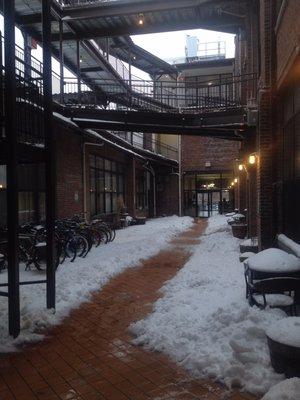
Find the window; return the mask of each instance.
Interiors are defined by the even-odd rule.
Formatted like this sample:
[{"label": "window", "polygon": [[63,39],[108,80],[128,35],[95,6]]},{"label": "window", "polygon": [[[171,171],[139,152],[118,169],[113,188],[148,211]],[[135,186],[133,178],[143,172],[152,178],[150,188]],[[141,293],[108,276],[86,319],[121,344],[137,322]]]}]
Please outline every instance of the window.
[{"label": "window", "polygon": [[90,209],[91,215],[102,214],[109,214],[117,212],[117,198],[120,197],[124,199],[124,177],[122,164],[106,159],[92,155],[90,155]]}]

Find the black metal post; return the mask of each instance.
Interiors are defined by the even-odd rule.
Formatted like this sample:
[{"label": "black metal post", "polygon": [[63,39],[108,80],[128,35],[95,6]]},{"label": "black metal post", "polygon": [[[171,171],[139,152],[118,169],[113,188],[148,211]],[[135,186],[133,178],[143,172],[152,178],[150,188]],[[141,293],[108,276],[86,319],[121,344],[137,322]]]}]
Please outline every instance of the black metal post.
[{"label": "black metal post", "polygon": [[9,318],[9,332],[13,337],[17,337],[20,331],[20,306],[19,283],[18,237],[18,162],[17,155],[18,141],[16,125],[16,99],[15,54],[15,4],[14,0],[4,0],[4,23],[5,45],[5,130],[7,145],[7,208],[8,246],[7,251],[8,273],[8,296]]},{"label": "black metal post", "polygon": [[77,68],[77,80],[78,100],[80,104],[81,98],[81,69],[80,65],[81,61],[80,54],[80,40],[77,40],[76,43],[76,50]]},{"label": "black metal post", "polygon": [[42,20],[43,54],[43,82],[44,104],[44,129],[45,139],[46,161],[46,211],[47,265],[47,269],[46,273],[47,277],[47,308],[55,308],[55,239],[54,235],[55,223],[55,183],[56,185],[55,168],[56,163],[55,156],[55,141],[53,129],[52,88],[52,71],[51,48],[51,6],[52,0],[43,0],[42,5]]},{"label": "black metal post", "polygon": [[22,31],[23,36],[24,40],[24,73],[25,79],[30,79],[31,75],[31,48],[28,43],[30,39],[30,37],[26,32]]},{"label": "black metal post", "polygon": [[60,52],[59,50],[60,62],[60,102],[63,103],[64,99],[64,63],[63,44],[63,22],[61,19],[59,22],[59,29],[60,39],[59,44]]}]

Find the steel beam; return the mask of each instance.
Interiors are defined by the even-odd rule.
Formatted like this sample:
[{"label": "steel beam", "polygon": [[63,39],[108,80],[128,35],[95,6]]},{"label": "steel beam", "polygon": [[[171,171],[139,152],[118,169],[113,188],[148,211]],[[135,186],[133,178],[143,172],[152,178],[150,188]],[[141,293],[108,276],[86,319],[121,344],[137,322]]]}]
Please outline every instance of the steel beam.
[{"label": "steel beam", "polygon": [[8,242],[7,254],[8,270],[8,296],[9,318],[9,332],[13,337],[17,337],[20,331],[20,303],[19,286],[18,233],[18,156],[18,139],[16,125],[16,93],[15,60],[15,0],[4,0],[4,25],[5,47],[5,130],[7,146],[7,222],[8,232],[7,236]]},{"label": "steel beam", "polygon": [[55,141],[53,129],[52,88],[52,79],[51,40],[51,8],[52,0],[43,0],[42,5],[42,23],[43,45],[43,71],[44,127],[45,140],[46,160],[46,222],[47,258],[47,272],[46,270],[47,283],[46,287],[47,293],[47,308],[55,308],[55,261],[54,257],[55,247],[55,238],[54,234],[55,226],[55,212],[56,204],[55,189],[56,183],[55,168],[56,164],[55,153]]},{"label": "steel beam", "polygon": [[[112,26],[108,28],[104,27],[94,28],[90,30],[86,29],[82,31],[77,30],[76,34],[71,32],[66,32],[63,37],[65,41],[77,39],[93,39],[107,36],[111,37],[129,35],[136,35],[163,32],[167,32],[191,29],[204,29],[225,32],[235,34],[243,22],[238,18],[214,14],[204,19],[200,19],[197,17],[193,20],[181,21],[183,20],[176,21],[150,22],[141,27],[141,26],[133,24],[128,25],[126,24],[118,26]],[[59,34],[52,34],[52,41],[59,41]]]},{"label": "steel beam", "polygon": [[178,9],[184,9],[199,6],[206,3],[212,3],[212,0],[159,0],[161,1],[153,0],[142,0],[144,1],[136,0],[133,1],[123,0],[118,1],[103,3],[100,6],[96,4],[92,4],[85,7],[68,7],[63,10],[62,17],[65,17],[69,21],[81,19],[86,19],[104,17],[108,17],[129,15],[133,14],[137,15],[141,13],[154,12],[170,11]]},{"label": "steel beam", "polygon": [[225,129],[223,130],[211,129],[200,126],[191,126],[169,125],[145,124],[128,123],[111,121],[101,120],[88,120],[77,118],[75,118],[72,120],[82,128],[87,129],[95,129],[138,132],[151,133],[174,134],[185,135],[206,136],[225,139],[241,141],[243,139],[241,137],[236,135],[234,129]]}]

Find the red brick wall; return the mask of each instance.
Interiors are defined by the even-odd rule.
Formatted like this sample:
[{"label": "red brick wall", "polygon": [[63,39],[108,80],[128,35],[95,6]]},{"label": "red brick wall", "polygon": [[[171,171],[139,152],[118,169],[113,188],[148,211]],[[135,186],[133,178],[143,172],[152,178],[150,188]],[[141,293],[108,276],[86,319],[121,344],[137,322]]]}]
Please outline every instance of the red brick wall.
[{"label": "red brick wall", "polygon": [[[208,137],[190,136],[182,136],[181,156],[182,166],[182,171],[191,171],[216,170],[220,171],[223,170],[232,170],[234,165],[234,160],[238,158],[238,154],[240,143],[232,141],[212,138]],[[206,169],[205,165],[206,160],[211,162],[211,167]]]},{"label": "red brick wall", "polygon": [[300,25],[299,21],[300,17],[300,0],[290,0],[286,2],[286,6],[284,12],[280,21],[278,21],[277,28],[276,42],[277,58],[277,80],[282,81],[285,77],[285,76],[289,71],[293,63],[295,62],[295,58],[300,55]]},{"label": "red brick wall", "polygon": [[60,126],[57,130],[57,212],[57,218],[68,218],[75,214],[82,213],[83,211],[83,185],[82,162],[82,156],[81,139],[79,135],[73,133],[69,130],[65,129]]}]

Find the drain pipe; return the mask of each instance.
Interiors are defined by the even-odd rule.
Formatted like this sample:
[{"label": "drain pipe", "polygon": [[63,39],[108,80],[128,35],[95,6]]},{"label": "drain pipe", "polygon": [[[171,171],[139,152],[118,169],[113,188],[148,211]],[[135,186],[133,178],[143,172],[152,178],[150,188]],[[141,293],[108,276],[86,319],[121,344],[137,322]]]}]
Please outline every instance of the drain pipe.
[{"label": "drain pipe", "polygon": [[86,171],[86,151],[85,153],[86,147],[87,145],[97,147],[102,147],[104,146],[104,142],[100,143],[84,142],[83,145],[83,198],[84,218],[87,223],[87,195],[86,190],[87,190]]},{"label": "drain pipe", "polygon": [[153,194],[153,213],[155,218],[156,216],[156,181],[155,172],[152,166],[147,162],[146,164],[143,164],[143,168],[150,172],[152,174],[153,180],[153,189],[154,187]]},{"label": "drain pipe", "polygon": [[179,209],[179,215],[181,218],[182,214],[182,169],[181,158],[182,160],[181,153],[181,145],[182,139],[180,134],[178,137],[178,154],[179,172],[178,178],[179,180],[178,185]]}]

